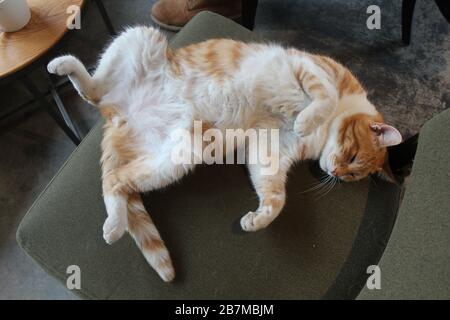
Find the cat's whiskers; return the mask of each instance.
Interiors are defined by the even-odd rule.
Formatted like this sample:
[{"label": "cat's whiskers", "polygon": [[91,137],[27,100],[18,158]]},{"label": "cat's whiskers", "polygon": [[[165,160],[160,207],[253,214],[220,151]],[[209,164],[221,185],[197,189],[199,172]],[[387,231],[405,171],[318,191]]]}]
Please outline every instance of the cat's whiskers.
[{"label": "cat's whiskers", "polygon": [[327,190],[332,179],[332,177],[331,176],[327,176],[323,181],[323,182],[320,188],[317,188],[315,191],[315,195],[320,194],[326,190]]},{"label": "cat's whiskers", "polygon": [[313,183],[311,187],[305,190],[300,192],[299,194],[303,194],[308,192],[320,190],[322,188],[327,185],[327,181],[329,178],[329,176],[325,174],[317,181],[318,182]]},{"label": "cat's whiskers", "polygon": [[[317,201],[328,194],[335,186],[339,180],[338,178],[333,176],[329,176],[329,177],[327,180],[327,184],[326,188],[321,190],[322,191],[323,191],[315,200]],[[318,194],[320,193],[319,191]]]}]

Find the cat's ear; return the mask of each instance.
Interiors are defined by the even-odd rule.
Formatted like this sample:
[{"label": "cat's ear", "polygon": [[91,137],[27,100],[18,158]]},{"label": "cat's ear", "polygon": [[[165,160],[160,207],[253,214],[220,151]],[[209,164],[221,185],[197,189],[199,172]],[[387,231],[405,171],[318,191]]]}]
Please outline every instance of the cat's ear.
[{"label": "cat's ear", "polygon": [[402,137],[400,133],[397,129],[392,126],[388,125],[384,123],[377,122],[373,122],[369,125],[371,130],[375,135],[379,142],[381,147],[385,147],[392,146],[399,144],[402,142]]}]

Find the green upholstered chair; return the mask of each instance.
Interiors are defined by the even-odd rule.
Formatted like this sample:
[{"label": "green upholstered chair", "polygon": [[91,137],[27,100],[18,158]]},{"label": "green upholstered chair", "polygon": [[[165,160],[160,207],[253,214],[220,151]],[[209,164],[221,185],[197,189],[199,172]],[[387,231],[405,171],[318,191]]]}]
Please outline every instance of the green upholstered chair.
[{"label": "green upholstered chair", "polygon": [[[421,138],[426,145],[419,148],[419,153],[434,149],[431,155],[419,155],[414,167],[418,172],[414,175],[392,237],[388,242],[400,202],[401,187],[377,179],[369,179],[356,183],[340,184],[321,199],[315,192],[301,193],[319,180],[317,169],[310,163],[298,164],[289,175],[287,207],[271,226],[256,233],[245,233],[240,230],[238,222],[240,217],[257,206],[257,199],[249,181],[245,167],[238,165],[223,165],[201,166],[179,183],[165,189],[143,195],[145,203],[170,251],[177,274],[174,283],[164,283],[148,265],[130,237],[126,235],[114,245],[107,245],[102,238],[102,227],[106,214],[101,193],[100,160],[101,123],[95,126],[33,205],[21,223],[17,233],[18,243],[41,267],[65,284],[68,265],[78,265],[81,269],[81,290],[74,290],[80,297],[95,299],[288,299],[355,298],[366,282],[368,265],[377,264],[387,243],[389,248],[382,260],[383,288],[379,293],[363,293],[363,297],[402,297],[412,293],[405,286],[396,285],[398,279],[409,280],[407,276],[398,273],[405,259],[413,263],[422,257],[437,258],[439,271],[432,276],[431,293],[446,261],[448,267],[448,234],[442,234],[450,221],[445,211],[449,203],[442,190],[448,192],[449,130],[432,128],[450,123],[448,111],[440,120],[430,122]],[[257,39],[252,33],[231,21],[214,14],[205,12],[196,16],[172,41],[171,46],[178,47],[215,37],[226,37],[248,41]],[[445,171],[431,176],[437,184],[426,179],[435,165]],[[450,296],[448,279],[439,292],[439,296]],[[444,142],[447,146],[447,152],[441,160],[438,155]],[[441,144],[430,140],[446,136]],[[411,265],[411,277],[420,272]],[[420,201],[421,192],[426,192],[427,200]],[[433,215],[427,204],[439,211]],[[440,205],[433,202],[434,197],[440,197]],[[433,261],[429,261],[428,271],[433,269]],[[420,217],[421,209],[427,212],[427,216]],[[396,292],[383,294],[385,288]],[[427,246],[429,240],[437,249]],[[437,228],[438,234],[427,228]],[[425,268],[425,262],[419,266]]]},{"label": "green upholstered chair", "polygon": [[426,123],[421,130],[416,154],[414,161],[411,178],[407,185],[404,197],[389,241],[379,264],[382,276],[381,290],[370,290],[366,288],[359,294],[358,299],[450,299],[450,149],[450,110],[446,110]]}]

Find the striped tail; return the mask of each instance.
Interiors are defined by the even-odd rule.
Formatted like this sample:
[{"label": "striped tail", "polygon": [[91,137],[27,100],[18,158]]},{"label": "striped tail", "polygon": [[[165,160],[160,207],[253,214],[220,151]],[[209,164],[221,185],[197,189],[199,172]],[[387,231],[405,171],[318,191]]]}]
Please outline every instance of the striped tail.
[{"label": "striped tail", "polygon": [[133,193],[129,195],[128,202],[128,230],[131,235],[142,252],[145,258],[148,262],[165,282],[169,282],[173,280],[175,276],[175,273],[169,253],[158,231],[152,221],[143,204],[142,199],[139,193]]}]

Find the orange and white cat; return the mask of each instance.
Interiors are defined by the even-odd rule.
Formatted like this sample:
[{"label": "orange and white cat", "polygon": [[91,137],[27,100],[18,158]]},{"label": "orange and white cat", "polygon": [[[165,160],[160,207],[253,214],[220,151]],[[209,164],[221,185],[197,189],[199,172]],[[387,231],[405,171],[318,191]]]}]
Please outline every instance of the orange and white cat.
[{"label": "orange and white cat", "polygon": [[241,225],[245,231],[256,231],[269,225],[280,213],[285,203],[285,189],[287,173],[293,162],[308,159],[319,160],[321,168],[331,176],[346,181],[355,181],[374,173],[383,172],[387,156],[386,147],[400,143],[402,139],[397,129],[384,123],[382,117],[368,100],[365,91],[349,70],[327,57],[310,54],[293,49],[286,49],[281,46],[239,42],[228,39],[214,39],[175,50],[169,48],[166,38],[156,29],[145,27],[135,27],[126,30],[114,40],[103,54],[94,75],[90,75],[82,63],[73,56],[58,57],[49,63],[48,72],[68,76],[81,96],[99,109],[106,120],[102,145],[102,171],[104,200],[108,216],[103,226],[104,238],[108,244],[116,241],[128,230],[150,264],[164,281],[171,281],[175,275],[169,254],[159,233],[143,205],[140,193],[164,187],[176,181],[193,169],[194,164],[176,164],[171,161],[173,142],[169,137],[174,130],[181,128],[191,132],[194,120],[201,120],[209,126],[223,131],[232,128],[266,128],[279,130],[279,170],[274,175],[262,175],[259,163],[248,165],[252,182],[260,200],[259,208],[242,216]]}]

